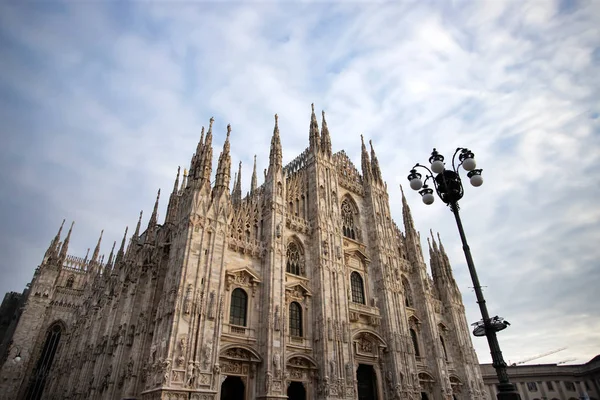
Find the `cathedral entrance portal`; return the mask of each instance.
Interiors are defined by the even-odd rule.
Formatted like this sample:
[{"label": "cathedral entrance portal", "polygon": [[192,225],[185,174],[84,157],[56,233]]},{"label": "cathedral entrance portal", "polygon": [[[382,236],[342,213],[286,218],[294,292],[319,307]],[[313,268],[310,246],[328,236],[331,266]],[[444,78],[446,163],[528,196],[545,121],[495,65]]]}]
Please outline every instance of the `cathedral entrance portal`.
[{"label": "cathedral entrance portal", "polygon": [[306,391],[303,384],[300,382],[294,381],[293,380],[288,387],[287,391],[287,395],[289,400],[306,400]]},{"label": "cathedral entrance portal", "polygon": [[245,385],[240,376],[228,376],[223,382],[221,386],[221,391],[220,400],[245,400]]},{"label": "cathedral entrance portal", "polygon": [[358,400],[378,400],[377,391],[377,387],[375,371],[371,365],[359,364],[357,372]]}]

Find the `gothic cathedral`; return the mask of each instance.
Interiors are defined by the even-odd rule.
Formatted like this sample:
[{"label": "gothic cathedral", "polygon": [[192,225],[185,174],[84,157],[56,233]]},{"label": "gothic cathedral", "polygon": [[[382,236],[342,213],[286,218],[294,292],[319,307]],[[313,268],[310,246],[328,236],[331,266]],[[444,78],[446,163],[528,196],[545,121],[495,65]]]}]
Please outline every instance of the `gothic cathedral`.
[{"label": "gothic cathedral", "polygon": [[126,247],[127,229],[116,253],[114,244],[107,261],[100,255],[101,235],[91,257],[80,258],[67,254],[73,225],[63,240],[60,231],[52,241],[23,296],[22,303],[4,340],[0,378],[1,399],[170,399],[174,400],[329,399],[424,399],[486,399],[478,361],[471,342],[462,299],[442,244],[432,237],[429,246],[430,276],[407,202],[403,196],[403,231],[392,221],[387,190],[375,152],[362,144],[361,174],[343,150],[334,154],[324,113],[320,129],[312,107],[308,148],[288,165],[282,166],[282,150],[277,115],[270,146],[269,163],[262,186],[257,183],[256,160],[248,195],[241,197],[241,163],[231,191],[230,126],[213,176],[212,118],[205,137],[203,131],[188,172],[178,173],[162,225],[157,219],[158,196],[146,230],[140,231],[141,217]]}]

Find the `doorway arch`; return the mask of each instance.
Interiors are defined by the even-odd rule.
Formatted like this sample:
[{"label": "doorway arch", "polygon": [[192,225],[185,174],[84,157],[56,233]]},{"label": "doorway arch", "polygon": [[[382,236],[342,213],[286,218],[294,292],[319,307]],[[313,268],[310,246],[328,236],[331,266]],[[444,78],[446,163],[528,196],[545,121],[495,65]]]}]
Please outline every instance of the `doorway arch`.
[{"label": "doorway arch", "polygon": [[221,383],[221,389],[220,400],[245,400],[245,386],[243,380],[238,376],[227,376],[225,380]]},{"label": "doorway arch", "polygon": [[306,390],[303,383],[301,382],[296,381],[292,381],[289,385],[287,391],[287,395],[289,400],[306,400]]},{"label": "doorway arch", "polygon": [[377,381],[375,372],[372,365],[363,364],[359,364],[356,375],[357,375],[357,379],[358,397],[359,400],[378,400],[377,387]]}]

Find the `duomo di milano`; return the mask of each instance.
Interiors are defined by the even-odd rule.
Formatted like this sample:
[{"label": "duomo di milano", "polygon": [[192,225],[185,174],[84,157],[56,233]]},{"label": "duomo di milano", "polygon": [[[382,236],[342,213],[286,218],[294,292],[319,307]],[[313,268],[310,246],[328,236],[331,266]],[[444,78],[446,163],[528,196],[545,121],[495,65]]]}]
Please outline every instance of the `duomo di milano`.
[{"label": "duomo di milano", "polygon": [[264,184],[258,185],[255,165],[249,194],[241,198],[241,165],[231,191],[230,127],[218,161],[216,176],[212,178],[213,143],[212,120],[204,138],[204,129],[188,171],[176,179],[163,223],[157,217],[158,197],[146,229],[141,231],[141,219],[127,244],[126,235],[106,260],[100,254],[102,234],[90,257],[80,258],[67,254],[73,224],[64,238],[61,230],[53,239],[26,292],[18,321],[9,341],[0,375],[0,397],[4,399],[240,399],[487,399],[464,308],[444,247],[432,237],[429,250],[430,276],[407,202],[403,196],[403,231],[391,219],[388,195],[375,152],[362,144],[361,173],[342,150],[334,154],[324,113],[320,128],[313,109],[309,131],[309,147],[285,167],[282,163],[282,149],[276,115]]}]

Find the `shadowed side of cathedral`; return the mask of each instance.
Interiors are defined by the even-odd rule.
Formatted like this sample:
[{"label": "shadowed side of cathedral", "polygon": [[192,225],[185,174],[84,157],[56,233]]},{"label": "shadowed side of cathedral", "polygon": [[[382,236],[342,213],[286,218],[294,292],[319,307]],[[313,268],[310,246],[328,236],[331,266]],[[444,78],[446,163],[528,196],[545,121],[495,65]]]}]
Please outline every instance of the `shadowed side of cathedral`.
[{"label": "shadowed side of cathedral", "polygon": [[91,254],[81,258],[67,254],[74,224],[63,238],[63,222],[23,295],[10,297],[15,305],[5,307],[12,316],[3,329],[0,399],[188,399],[193,400],[292,399],[296,400],[341,399],[379,400],[390,399],[485,399],[485,391],[477,358],[471,342],[462,299],[440,238],[429,238],[429,269],[406,199],[402,196],[403,230],[391,218],[389,194],[372,143],[367,146],[361,136],[360,172],[344,151],[334,152],[324,112],[319,125],[313,106],[310,118],[308,148],[284,167],[279,122],[276,114],[264,181],[259,186],[255,158],[249,192],[242,197],[242,163],[232,181],[230,142],[236,136],[229,125],[213,175],[213,118],[201,136],[190,163],[183,173],[178,169],[163,222],[158,222],[159,191],[146,228],[142,230],[142,212],[130,238],[127,228],[120,243],[113,243],[108,259],[101,256],[102,232]]}]

